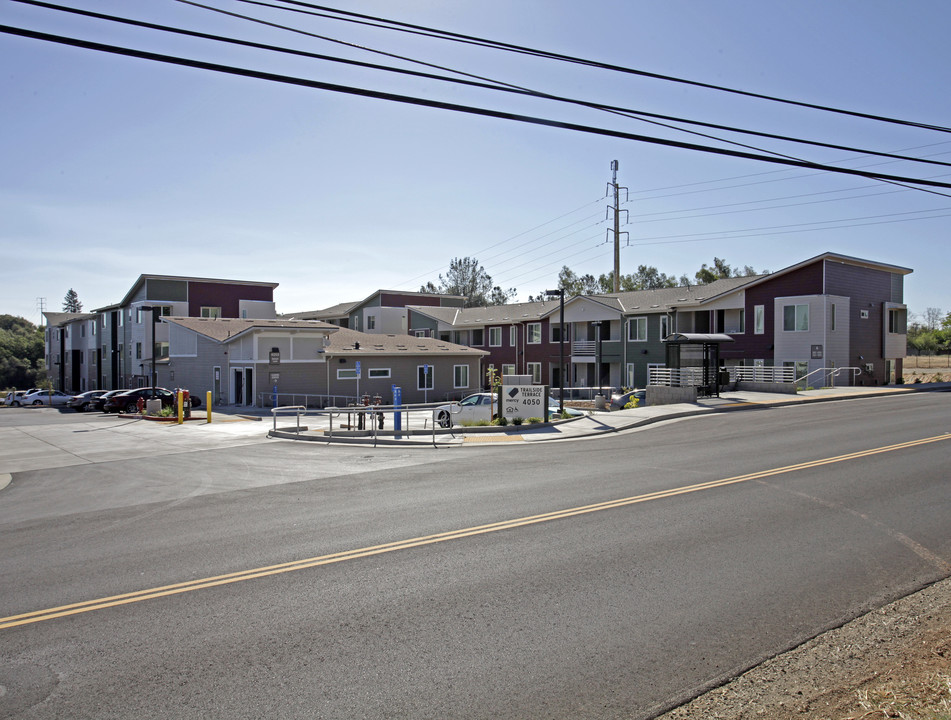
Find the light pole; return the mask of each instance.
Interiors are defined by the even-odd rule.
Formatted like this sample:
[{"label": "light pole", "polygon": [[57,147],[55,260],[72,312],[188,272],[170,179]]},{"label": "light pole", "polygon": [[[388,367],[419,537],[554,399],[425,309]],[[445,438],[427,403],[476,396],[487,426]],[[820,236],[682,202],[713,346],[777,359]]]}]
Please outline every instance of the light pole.
[{"label": "light pole", "polygon": [[150,380],[151,388],[151,396],[153,400],[156,396],[156,392],[155,388],[156,384],[155,356],[156,350],[156,311],[158,308],[154,306],[141,306],[141,310],[151,312],[151,322],[152,332],[151,337],[152,341],[151,354],[151,376]]},{"label": "light pole", "polygon": [[559,289],[555,290],[545,290],[546,296],[556,296],[560,298],[560,306],[559,361],[559,410],[562,415],[564,414],[564,376],[565,372],[564,363],[564,335],[565,331],[564,316],[564,289]]}]

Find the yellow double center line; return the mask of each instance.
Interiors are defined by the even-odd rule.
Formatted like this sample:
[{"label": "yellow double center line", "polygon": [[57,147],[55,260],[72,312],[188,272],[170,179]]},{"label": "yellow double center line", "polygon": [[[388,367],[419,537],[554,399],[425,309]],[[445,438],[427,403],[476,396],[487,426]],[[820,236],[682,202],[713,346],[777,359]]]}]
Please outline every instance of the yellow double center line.
[{"label": "yellow double center line", "polygon": [[782,474],[853,460],[951,439],[951,434],[937,436],[733,477],[541,514],[330,554],[274,565],[174,584],[12,616],[0,618],[0,630],[112,607],[290,572],[495,532],[697,492]]}]

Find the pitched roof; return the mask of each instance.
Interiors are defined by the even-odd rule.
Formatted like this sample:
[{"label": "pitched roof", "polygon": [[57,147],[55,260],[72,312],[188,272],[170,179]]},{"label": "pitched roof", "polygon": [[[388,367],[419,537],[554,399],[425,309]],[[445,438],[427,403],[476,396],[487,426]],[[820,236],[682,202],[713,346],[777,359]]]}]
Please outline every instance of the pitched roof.
[{"label": "pitched roof", "polygon": [[489,355],[486,351],[432,338],[419,338],[408,335],[394,334],[366,333],[342,328],[330,336],[330,343],[326,350],[327,354],[331,356],[379,354],[377,355],[427,355],[431,356],[444,355]]},{"label": "pitched roof", "polygon": [[522,322],[537,321],[559,308],[559,301],[546,301],[519,303],[463,308],[438,308],[426,306],[409,306],[413,311],[457,327],[478,327],[492,323],[507,324]]},{"label": "pitched roof", "polygon": [[343,302],[327,308],[319,310],[302,311],[291,313],[283,313],[281,317],[292,319],[299,319],[316,320],[338,318],[348,316],[351,310],[355,307],[360,304],[360,301],[352,301],[350,302]]},{"label": "pitched roof", "polygon": [[275,319],[241,319],[219,318],[175,317],[163,317],[162,320],[185,328],[220,342],[228,341],[250,330],[257,329],[320,330],[325,332],[334,333],[340,329],[336,326],[319,321],[309,320],[296,320],[279,318]]},{"label": "pitched roof", "polygon": [[620,305],[622,312],[660,312],[673,308],[700,304],[715,297],[734,291],[766,276],[744,276],[746,277],[725,278],[703,285],[696,285],[633,291],[592,297],[596,299],[615,299]]},{"label": "pitched roof", "polygon": [[53,312],[42,312],[47,320],[47,327],[53,327],[60,326],[69,322],[81,320],[92,319],[98,317],[97,313]]},{"label": "pitched roof", "polygon": [[248,331],[263,329],[280,329],[292,331],[310,330],[327,332],[330,341],[326,348],[327,356],[359,355],[363,356],[371,354],[386,355],[488,355],[485,351],[430,338],[418,338],[407,335],[396,335],[365,333],[314,320],[272,319],[237,319],[181,317],[162,317],[163,321],[183,327],[219,342],[230,342]]}]

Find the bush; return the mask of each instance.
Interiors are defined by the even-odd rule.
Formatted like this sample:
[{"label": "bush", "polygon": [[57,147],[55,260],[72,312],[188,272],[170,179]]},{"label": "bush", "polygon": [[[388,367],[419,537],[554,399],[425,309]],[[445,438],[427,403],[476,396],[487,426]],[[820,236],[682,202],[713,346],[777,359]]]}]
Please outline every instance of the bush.
[{"label": "bush", "polygon": [[522,425],[523,421],[521,417],[517,417],[512,419],[513,425],[519,426]]},{"label": "bush", "polygon": [[508,420],[504,416],[500,416],[491,422],[499,426],[507,426],[508,424]]},{"label": "bush", "polygon": [[542,423],[544,422],[543,418],[539,417],[531,417],[526,420],[530,424],[535,424]]},{"label": "bush", "polygon": [[639,399],[632,396],[622,409],[636,409],[639,405]]}]

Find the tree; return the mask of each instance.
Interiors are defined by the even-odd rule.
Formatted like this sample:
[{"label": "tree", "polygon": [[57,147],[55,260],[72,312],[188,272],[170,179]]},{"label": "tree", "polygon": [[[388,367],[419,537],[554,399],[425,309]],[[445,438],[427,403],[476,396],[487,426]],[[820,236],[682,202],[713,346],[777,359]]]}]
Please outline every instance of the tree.
[{"label": "tree", "polygon": [[517,291],[513,288],[505,290],[494,284],[491,277],[479,263],[476,258],[466,257],[464,258],[454,258],[445,277],[440,273],[438,286],[430,281],[421,287],[420,292],[426,292],[464,296],[466,298],[465,307],[505,304],[510,298],[515,296]]},{"label": "tree", "polygon": [[600,286],[594,276],[589,274],[580,277],[571,270],[567,266],[563,266],[558,277],[558,289],[563,290],[566,296],[572,296],[596,294],[600,292]]},{"label": "tree", "polygon": [[24,318],[8,315],[0,315],[0,388],[17,388],[24,389],[36,385],[45,378],[44,349],[43,328],[38,328]]},{"label": "tree", "polygon": [[932,307],[927,307],[924,313],[923,319],[925,328],[932,331],[937,329],[942,323],[942,312],[940,308]]},{"label": "tree", "polygon": [[82,304],[79,299],[77,294],[74,289],[70,288],[66,294],[63,304],[63,311],[69,313],[78,313],[82,312]]},{"label": "tree", "polygon": [[715,257],[713,266],[709,268],[705,262],[694,276],[697,283],[703,285],[708,284],[720,279],[735,277],[748,277],[763,274],[769,274],[768,269],[758,272],[751,266],[747,265],[741,270],[732,268],[725,260]]}]

